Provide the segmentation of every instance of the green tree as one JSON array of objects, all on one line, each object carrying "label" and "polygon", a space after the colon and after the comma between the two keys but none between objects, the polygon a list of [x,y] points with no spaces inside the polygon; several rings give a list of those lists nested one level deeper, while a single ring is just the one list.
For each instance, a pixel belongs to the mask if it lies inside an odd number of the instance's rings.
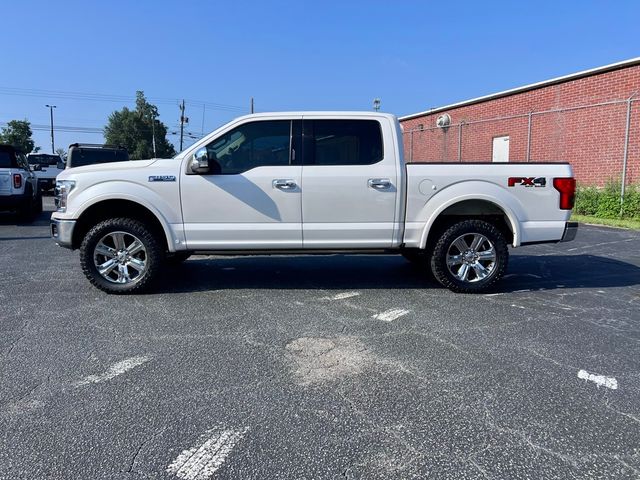
[{"label": "green tree", "polygon": [[106,143],[124,146],[128,151],[131,159],[145,159],[154,157],[153,143],[155,137],[156,157],[165,158],[175,155],[175,147],[166,139],[167,127],[156,118],[159,116],[157,107],[147,101],[142,91],[136,91],[136,106],[135,111],[125,107],[121,110],[113,112],[109,117],[105,130],[105,137]]},{"label": "green tree", "polygon": [[7,123],[7,127],[4,127],[0,133],[0,143],[10,144],[26,153],[39,150],[39,148],[34,148],[35,146],[32,136],[32,131],[30,126],[30,122],[26,120],[12,120]]}]

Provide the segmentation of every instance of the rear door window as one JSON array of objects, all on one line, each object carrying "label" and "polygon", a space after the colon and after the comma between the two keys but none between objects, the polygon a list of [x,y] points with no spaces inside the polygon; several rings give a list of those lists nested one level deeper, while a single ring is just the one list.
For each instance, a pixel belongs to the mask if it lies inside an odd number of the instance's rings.
[{"label": "rear door window", "polygon": [[383,159],[383,145],[381,128],[379,122],[372,120],[313,120],[304,122],[305,138],[311,138],[311,145],[307,144],[305,150],[305,164],[312,165],[371,165],[377,163]]}]

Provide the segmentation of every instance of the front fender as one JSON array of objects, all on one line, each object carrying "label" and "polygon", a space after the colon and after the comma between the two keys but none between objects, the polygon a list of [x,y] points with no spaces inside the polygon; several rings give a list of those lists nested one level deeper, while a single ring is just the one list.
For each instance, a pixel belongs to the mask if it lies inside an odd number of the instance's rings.
[{"label": "front fender", "polygon": [[420,247],[425,249],[429,232],[434,223],[440,214],[449,207],[460,202],[468,200],[480,200],[492,203],[499,207],[506,215],[514,235],[513,246],[516,247],[520,245],[521,239],[520,220],[525,218],[525,208],[517,197],[493,183],[473,180],[460,182],[444,188],[432,196],[419,211],[416,218],[426,222],[421,236]]},{"label": "front fender", "polygon": [[184,231],[182,225],[182,215],[180,210],[179,193],[178,188],[172,183],[174,192],[167,190],[164,196],[148,187],[135,182],[110,180],[92,185],[70,197],[66,214],[57,214],[58,218],[78,219],[90,207],[106,200],[127,200],[143,206],[153,213],[160,223],[165,233],[169,250],[174,251],[177,245],[185,245]]}]

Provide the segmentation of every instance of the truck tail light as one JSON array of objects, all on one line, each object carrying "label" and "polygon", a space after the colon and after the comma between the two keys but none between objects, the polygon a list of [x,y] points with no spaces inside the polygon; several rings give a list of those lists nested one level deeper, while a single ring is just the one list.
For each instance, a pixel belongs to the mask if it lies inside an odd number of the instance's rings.
[{"label": "truck tail light", "polygon": [[22,186],[22,177],[21,175],[16,173],[16,174],[13,175],[13,187],[16,189],[20,189]]},{"label": "truck tail light", "polygon": [[566,177],[564,178],[553,178],[553,184],[554,188],[560,193],[560,209],[565,210],[571,210],[574,206],[575,199],[576,183],[575,178],[571,177]]}]

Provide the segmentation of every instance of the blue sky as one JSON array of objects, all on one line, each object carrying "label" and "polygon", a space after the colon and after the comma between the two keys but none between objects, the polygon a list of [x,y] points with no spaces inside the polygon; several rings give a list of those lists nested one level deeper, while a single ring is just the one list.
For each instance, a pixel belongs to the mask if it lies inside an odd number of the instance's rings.
[{"label": "blue sky", "polygon": [[[49,113],[44,104],[56,103],[55,123],[61,126],[102,128],[111,112],[133,102],[135,90],[143,90],[150,99],[157,99],[162,120],[175,132],[179,116],[177,99],[183,98],[209,102],[203,113],[202,104],[187,101],[188,130],[198,135],[203,128],[208,131],[249,110],[249,97],[255,97],[256,110],[369,110],[375,97],[381,98],[383,111],[402,115],[626,59],[640,55],[640,2],[538,1],[534,2],[316,1],[123,1],[21,1],[4,2],[2,9],[0,99],[0,122],[26,118],[34,124],[49,125]],[[56,147],[78,141],[101,142],[100,134],[56,132]],[[38,92],[42,90],[117,96],[116,101],[74,98]],[[36,144],[50,151],[49,132],[35,131]]]}]

